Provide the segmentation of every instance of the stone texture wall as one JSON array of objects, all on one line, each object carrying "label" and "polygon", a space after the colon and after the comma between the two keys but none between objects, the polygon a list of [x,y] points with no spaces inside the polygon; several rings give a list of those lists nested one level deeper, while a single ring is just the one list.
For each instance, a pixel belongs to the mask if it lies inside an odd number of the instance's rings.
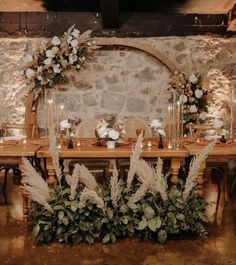
[{"label": "stone texture wall", "polygon": [[[145,53],[134,50],[123,50],[101,50],[96,52],[94,61],[85,63],[85,67],[78,73],[72,72],[67,73],[70,83],[64,87],[60,86],[57,95],[57,100],[64,103],[67,117],[75,119],[84,119],[88,117],[102,117],[109,121],[117,117],[123,118],[131,116],[140,116],[149,121],[154,118],[160,118],[166,121],[167,115],[167,108],[168,96],[167,90],[170,73],[163,65]],[[228,121],[230,90],[235,89],[236,79],[236,55],[235,51],[236,39],[232,38],[227,39],[207,36],[192,36],[188,37],[175,37],[141,38],[136,40],[151,45],[170,58],[178,67],[182,71],[188,73],[199,72],[209,85],[209,117],[218,115]],[[8,121],[21,122],[24,118],[24,98],[21,93],[27,88],[26,83],[22,76],[22,70],[24,65],[23,58],[26,53],[32,52],[46,41],[46,39],[3,39],[0,42],[0,105],[0,122]],[[38,108],[38,120],[41,127],[43,127],[45,117],[42,99]]]}]

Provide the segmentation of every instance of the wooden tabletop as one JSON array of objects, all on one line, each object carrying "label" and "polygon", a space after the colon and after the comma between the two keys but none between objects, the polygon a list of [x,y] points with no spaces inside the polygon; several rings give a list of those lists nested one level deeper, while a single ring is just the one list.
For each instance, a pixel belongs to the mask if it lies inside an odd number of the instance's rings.
[{"label": "wooden tabletop", "polygon": [[[212,156],[220,156],[225,157],[232,156],[236,156],[236,144],[216,144],[213,150],[209,155]],[[191,143],[183,146],[188,150],[190,156],[191,155],[195,155],[201,152],[201,150],[206,146],[199,144]]]},{"label": "wooden tabletop", "polygon": [[[59,154],[60,158],[106,158],[110,159],[115,158],[129,158],[132,153],[132,147],[117,147],[114,149],[109,149],[104,146],[82,146],[80,147],[74,147],[74,149],[70,149],[64,148],[60,149]],[[190,153],[185,149],[174,150],[162,149],[158,149],[157,147],[153,147],[149,148],[145,147],[142,152],[141,157],[149,158],[162,157],[168,158],[175,157],[187,157]],[[51,157],[51,153],[49,151],[47,147],[42,147],[37,153],[37,157]]]},{"label": "wooden tabletop", "polygon": [[20,143],[21,144],[13,144],[15,145],[7,144],[0,144],[0,157],[12,157],[31,156],[35,156],[37,151],[41,148],[41,145],[28,144],[24,144]]}]

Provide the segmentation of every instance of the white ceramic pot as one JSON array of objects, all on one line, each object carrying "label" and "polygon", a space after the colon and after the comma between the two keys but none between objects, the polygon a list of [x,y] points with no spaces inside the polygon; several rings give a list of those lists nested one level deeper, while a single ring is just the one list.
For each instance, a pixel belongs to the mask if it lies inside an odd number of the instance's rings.
[{"label": "white ceramic pot", "polygon": [[107,143],[107,148],[110,149],[114,149],[115,147],[115,141],[107,141],[106,145]]}]

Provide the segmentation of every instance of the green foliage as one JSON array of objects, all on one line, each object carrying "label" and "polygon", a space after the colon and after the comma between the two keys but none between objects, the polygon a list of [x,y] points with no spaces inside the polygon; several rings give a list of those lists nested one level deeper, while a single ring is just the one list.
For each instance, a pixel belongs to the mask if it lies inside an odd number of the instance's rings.
[{"label": "green foliage", "polygon": [[128,200],[136,191],[139,187],[138,183],[128,189],[123,181],[120,188],[121,195],[117,203],[117,208],[113,207],[110,192],[110,187],[99,186],[97,193],[102,197],[105,203],[105,207],[101,210],[94,204],[88,202],[84,208],[79,208],[80,194],[83,189],[83,185],[79,184],[77,191],[77,197],[73,200],[71,200],[69,187],[63,187],[62,192],[56,185],[51,194],[51,200],[48,202],[52,208],[53,212],[48,211],[37,203],[33,202],[31,209],[31,220],[34,225],[32,234],[39,243],[45,243],[56,240],[56,241],[74,244],[81,242],[87,242],[89,245],[95,242],[110,243],[114,243],[119,239],[136,236],[140,238],[146,238],[157,241],[162,244],[166,242],[168,238],[192,235],[197,235],[201,237],[206,237],[207,233],[204,225],[207,221],[205,210],[205,202],[192,191],[186,202],[182,195],[182,187],[176,188],[171,188],[168,192],[168,200],[163,202],[159,194],[154,194],[148,193],[139,201],[135,204],[128,206]]}]

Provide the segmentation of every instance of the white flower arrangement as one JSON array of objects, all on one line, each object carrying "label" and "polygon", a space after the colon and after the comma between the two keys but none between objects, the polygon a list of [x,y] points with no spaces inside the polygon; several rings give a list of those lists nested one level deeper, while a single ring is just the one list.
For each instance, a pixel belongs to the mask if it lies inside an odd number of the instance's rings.
[{"label": "white flower arrangement", "polygon": [[217,118],[214,119],[214,121],[213,119],[211,123],[214,129],[221,129],[222,128],[224,124],[223,121]]},{"label": "white flower arrangement", "polygon": [[74,28],[74,25],[66,32],[60,37],[56,36],[51,39],[46,45],[46,47],[39,49],[33,54],[27,54],[24,59],[27,64],[24,71],[24,75],[29,85],[30,84],[34,84],[31,90],[35,92],[37,98],[44,90],[52,87],[56,84],[63,84],[67,82],[67,78],[64,74],[65,70],[72,68],[73,69],[80,70],[81,66],[93,51],[96,47],[94,41],[91,44],[89,34],[90,33],[86,32],[80,36],[80,31]]},{"label": "white flower arrangement", "polygon": [[177,71],[174,74],[170,83],[171,87],[169,91],[173,92],[173,89],[179,95],[179,99],[182,104],[183,102],[184,121],[186,125],[190,123],[197,123],[198,121],[202,122],[206,120],[207,116],[208,109],[207,100],[207,94],[208,94],[207,90],[203,88],[201,79],[200,75],[192,74],[187,78],[185,74]]},{"label": "white flower arrangement", "polygon": [[71,125],[67,119],[66,120],[62,120],[60,123],[60,130],[63,130],[68,129],[72,126]]},{"label": "white flower arrangement", "polygon": [[109,128],[108,125],[108,123],[104,120],[100,120],[96,127],[96,133],[98,138],[107,141],[116,141],[120,139],[118,138],[122,138],[125,133],[125,130],[117,125],[117,123],[116,122],[113,126],[113,128]]},{"label": "white flower arrangement", "polygon": [[150,125],[151,128],[154,134],[159,134],[159,136],[163,136],[163,138],[166,134],[164,130],[162,128],[162,122],[158,119],[153,119]]}]

